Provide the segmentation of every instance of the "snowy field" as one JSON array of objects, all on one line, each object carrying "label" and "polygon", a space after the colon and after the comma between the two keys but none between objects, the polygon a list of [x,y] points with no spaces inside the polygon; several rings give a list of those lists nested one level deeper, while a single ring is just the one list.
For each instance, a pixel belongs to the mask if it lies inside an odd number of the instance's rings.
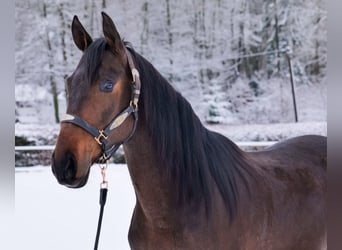
[{"label": "snowy field", "polygon": [[[13,242],[14,249],[57,250],[93,250],[99,211],[99,190],[101,179],[100,171],[96,165],[94,165],[91,172],[87,186],[80,189],[70,189],[58,184],[49,167],[40,166],[27,168],[17,168],[15,174],[15,216],[17,240]],[[130,179],[126,165],[117,165],[111,164],[108,168],[108,174],[109,188],[107,201],[104,213],[101,235],[99,245],[99,249],[104,250],[117,249],[121,250],[130,249],[128,244],[127,235],[131,217],[135,202],[134,191]]]}]

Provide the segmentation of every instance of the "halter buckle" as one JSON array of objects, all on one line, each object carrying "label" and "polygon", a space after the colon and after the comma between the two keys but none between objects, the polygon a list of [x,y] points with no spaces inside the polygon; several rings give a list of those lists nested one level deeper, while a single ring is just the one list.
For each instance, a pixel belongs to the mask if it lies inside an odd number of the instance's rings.
[{"label": "halter buckle", "polygon": [[133,111],[133,112],[137,111],[138,107],[138,105],[135,101],[131,100],[129,105],[132,107]]},{"label": "halter buckle", "polygon": [[98,144],[102,146],[103,143],[101,141],[102,138],[106,139],[109,137],[105,135],[103,130],[99,130],[99,134],[96,138],[95,136],[94,138]]}]

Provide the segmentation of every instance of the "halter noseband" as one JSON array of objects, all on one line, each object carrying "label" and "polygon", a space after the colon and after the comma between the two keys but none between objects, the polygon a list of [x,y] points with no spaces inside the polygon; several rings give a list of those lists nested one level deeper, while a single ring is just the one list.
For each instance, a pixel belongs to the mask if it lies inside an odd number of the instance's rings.
[{"label": "halter noseband", "polygon": [[[131,86],[132,90],[132,94],[130,102],[128,107],[115,117],[111,121],[107,127],[102,130],[100,130],[89,124],[88,122],[76,115],[66,114],[64,118],[61,121],[61,122],[74,124],[82,128],[92,135],[97,143],[101,146],[102,151],[102,155],[99,160],[103,162],[109,159],[117,150],[120,146],[128,141],[133,135],[135,131],[137,126],[138,116],[138,102],[140,93],[140,89],[141,85],[140,80],[139,73],[134,64],[133,59],[131,54],[127,48],[125,48],[129,66],[131,71],[133,80]],[[108,141],[108,137],[111,131],[122,125],[132,113],[134,120],[132,129],[130,133],[124,140],[119,143],[110,146]]]}]

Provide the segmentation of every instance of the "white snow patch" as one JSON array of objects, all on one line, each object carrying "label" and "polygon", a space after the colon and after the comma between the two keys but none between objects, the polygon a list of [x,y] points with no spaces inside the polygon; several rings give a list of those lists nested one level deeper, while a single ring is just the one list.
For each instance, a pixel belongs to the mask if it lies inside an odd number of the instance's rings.
[{"label": "white snow patch", "polygon": [[[101,177],[100,170],[94,165],[86,186],[80,189],[69,189],[58,184],[49,167],[37,166],[39,167],[21,168],[17,168],[15,175],[15,223],[16,233],[19,238],[13,242],[13,249],[60,250],[93,249],[95,239],[99,209],[99,192]],[[118,165],[110,164],[108,168],[108,174],[109,188],[107,201],[104,213],[102,228],[99,245],[99,249],[117,249],[124,250],[129,248],[127,237],[130,221],[135,201],[134,191],[130,179],[126,165]]]}]

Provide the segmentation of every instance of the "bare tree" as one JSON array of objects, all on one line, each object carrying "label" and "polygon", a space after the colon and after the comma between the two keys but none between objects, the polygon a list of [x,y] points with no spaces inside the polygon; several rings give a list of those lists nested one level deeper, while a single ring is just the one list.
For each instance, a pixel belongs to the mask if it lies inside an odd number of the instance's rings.
[{"label": "bare tree", "polygon": [[[50,39],[49,29],[46,29],[46,44],[48,51],[48,57],[49,75],[51,87],[52,99],[53,97],[54,114],[56,123],[59,123],[60,119],[59,118],[59,109],[58,96],[57,85],[55,77],[53,71],[54,73],[54,53],[52,48],[51,37]],[[43,4],[43,17],[47,19],[48,17],[47,6],[45,2]]]},{"label": "bare tree", "polygon": [[[172,69],[173,61],[172,57],[173,47],[173,37],[171,23],[171,19],[170,0],[165,0],[166,2],[166,25],[168,34],[168,42],[170,54],[169,60],[170,66],[171,71]],[[170,72],[168,81],[173,82],[173,74],[174,73]]]}]

